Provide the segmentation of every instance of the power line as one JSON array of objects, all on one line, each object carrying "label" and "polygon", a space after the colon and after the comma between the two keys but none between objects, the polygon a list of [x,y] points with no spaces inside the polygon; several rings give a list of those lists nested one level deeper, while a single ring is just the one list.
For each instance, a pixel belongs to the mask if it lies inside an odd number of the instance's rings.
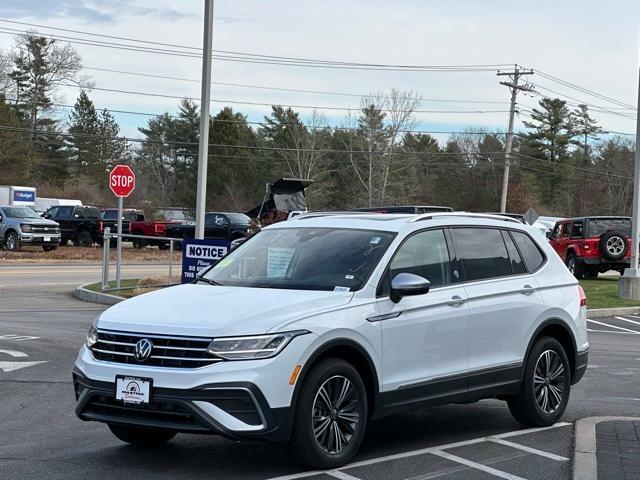
[{"label": "power line", "polygon": [[[266,106],[270,107],[274,105],[285,107],[303,109],[326,110],[347,111],[360,110],[361,107],[319,106],[309,105],[302,105],[258,102],[221,99],[211,99],[211,101],[223,104],[234,104],[260,106]],[[112,93],[118,93],[132,95],[174,99],[187,99],[195,101],[199,101],[199,97],[184,96],[165,94],[106,88],[92,86],[90,90],[104,91]],[[509,110],[414,110],[413,113],[459,114],[477,114],[500,113],[506,112]],[[54,85],[83,89],[89,89],[81,86],[62,83],[54,83]],[[390,112],[394,110],[380,108],[381,112]]]},{"label": "power line", "polygon": [[605,100],[611,103],[617,104],[623,107],[627,107],[634,110],[638,110],[636,106],[626,103],[604,95],[598,93],[580,86],[564,80],[536,69],[533,70],[541,76],[555,82],[570,88],[574,89],[591,96]]},{"label": "power line", "polygon": [[[336,62],[312,59],[295,59],[295,57],[282,57],[254,54],[248,54],[235,52],[232,54],[214,53],[213,58],[219,61],[224,61],[274,65],[351,70],[396,71],[423,72],[472,72],[493,71],[501,65],[449,65],[445,66],[419,65],[404,65],[346,62]],[[38,36],[55,40],[59,40],[82,45],[116,49],[126,51],[150,53],[191,58],[201,58],[201,54],[163,48],[147,47],[118,43],[85,39],[60,35],[35,33]],[[28,31],[2,27],[0,33],[9,34],[34,34]],[[90,34],[95,36],[99,34]]]},{"label": "power line", "polygon": [[[372,96],[372,94],[362,94],[342,92],[311,90],[268,86],[215,81],[211,84],[218,85],[279,91],[299,93],[303,93],[318,94],[336,96],[344,96],[360,98],[364,98]],[[200,80],[178,77],[167,76],[137,72],[126,71],[114,69],[93,67],[83,67],[83,69],[136,76],[169,80],[182,81],[200,84]],[[429,98],[420,98],[421,102],[465,103],[490,104],[506,104],[509,102],[490,100],[476,100]],[[380,98],[388,99],[393,97],[386,95],[380,95]],[[411,97],[399,97],[405,99]]]}]

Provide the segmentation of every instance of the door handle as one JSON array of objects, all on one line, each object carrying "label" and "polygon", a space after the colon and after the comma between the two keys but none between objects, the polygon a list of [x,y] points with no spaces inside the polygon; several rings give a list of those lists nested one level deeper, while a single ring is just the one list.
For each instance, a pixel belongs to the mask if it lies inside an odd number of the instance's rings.
[{"label": "door handle", "polygon": [[465,299],[458,295],[454,295],[449,302],[447,302],[449,306],[456,307],[460,306],[465,303]]},{"label": "door handle", "polygon": [[528,284],[524,285],[522,290],[519,292],[525,295],[531,295],[535,290],[535,288]]}]

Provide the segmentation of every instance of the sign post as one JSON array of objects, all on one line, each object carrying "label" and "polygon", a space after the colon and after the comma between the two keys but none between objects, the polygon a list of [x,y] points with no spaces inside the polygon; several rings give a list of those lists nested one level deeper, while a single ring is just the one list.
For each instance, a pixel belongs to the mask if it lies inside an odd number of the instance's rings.
[{"label": "sign post", "polygon": [[120,288],[121,266],[122,223],[123,207],[123,199],[131,194],[135,187],[135,174],[129,166],[125,165],[116,165],[110,173],[109,178],[109,187],[117,198],[118,196],[117,231],[118,235],[117,239],[116,260],[116,288]]}]

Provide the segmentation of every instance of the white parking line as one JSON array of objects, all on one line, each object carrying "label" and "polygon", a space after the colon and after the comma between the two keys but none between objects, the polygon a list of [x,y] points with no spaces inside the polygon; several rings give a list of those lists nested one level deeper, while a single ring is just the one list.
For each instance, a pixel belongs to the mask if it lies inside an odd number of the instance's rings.
[{"label": "white parking line", "polygon": [[602,333],[613,334],[629,335],[633,335],[632,333],[626,332],[621,332],[609,330],[601,330],[591,329],[587,329],[588,332]]},{"label": "white parking line", "polygon": [[330,472],[329,471],[328,475],[341,480],[361,480],[358,478],[340,471],[335,470]]},{"label": "white parking line", "polygon": [[588,318],[587,322],[595,323],[596,324],[607,327],[607,328],[611,328],[620,330],[634,334],[640,334],[640,332],[633,330],[613,325],[589,319]]},{"label": "white parking line", "polygon": [[504,479],[509,480],[526,480],[524,478],[501,471],[485,465],[468,460],[464,458],[441,451],[432,451],[431,454],[447,459],[454,462],[462,464],[474,469],[479,470]]},{"label": "white parking line", "polygon": [[19,335],[11,334],[7,334],[5,335],[0,335],[0,340],[12,340],[19,341],[32,340],[39,339],[42,337],[33,336]]},{"label": "white parking line", "polygon": [[[352,463],[338,469],[330,470],[316,470],[303,472],[272,478],[268,480],[294,480],[324,474],[333,476],[334,473],[344,473],[339,470],[366,466],[388,461],[395,460],[432,453],[464,446],[476,444],[497,439],[503,439],[526,434],[530,434],[571,425],[570,423],[564,422],[560,422],[551,426],[512,431],[500,434],[456,442],[410,451],[375,458]],[[512,476],[503,478],[517,479],[521,477]],[[510,474],[503,473],[505,476]]]},{"label": "white parking line", "polygon": [[616,316],[613,318],[615,318],[622,321],[628,322],[633,324],[638,325],[640,326],[640,322],[628,319],[623,317]]},{"label": "white parking line", "polygon": [[489,441],[506,446],[522,450],[526,452],[545,457],[553,460],[560,461],[569,461],[568,458],[557,455],[544,451],[523,445],[516,443],[497,438],[490,438]]}]

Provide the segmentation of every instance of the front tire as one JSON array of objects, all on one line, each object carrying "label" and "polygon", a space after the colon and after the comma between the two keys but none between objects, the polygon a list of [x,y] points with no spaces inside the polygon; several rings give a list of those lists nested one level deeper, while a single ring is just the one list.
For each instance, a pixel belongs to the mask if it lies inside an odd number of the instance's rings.
[{"label": "front tire", "polygon": [[574,276],[577,279],[582,279],[584,275],[584,268],[579,264],[578,264],[576,255],[570,252],[567,256],[565,264],[569,270]]},{"label": "front tire", "polygon": [[300,388],[300,394],[295,407],[295,415],[290,447],[292,454],[301,463],[312,468],[325,469],[340,467],[350,461],[358,450],[365,433],[368,416],[367,396],[364,383],[357,370],[349,363],[341,359],[333,358],[320,362],[309,372]]},{"label": "front tire", "polygon": [[12,231],[5,236],[4,245],[6,250],[15,252],[20,251],[21,247],[19,238],[16,232]]},{"label": "front tire", "polygon": [[516,395],[508,399],[508,406],[511,413],[516,420],[524,426],[535,427],[549,426],[558,421],[565,411],[570,396],[571,380],[570,365],[565,351],[561,344],[553,337],[542,337],[534,345],[528,357],[523,380],[520,390]]},{"label": "front tire", "polygon": [[76,246],[85,247],[91,247],[93,243],[93,241],[90,232],[86,230],[83,230],[79,232],[77,240],[76,239],[75,244]]},{"label": "front tire", "polygon": [[155,446],[163,444],[167,442],[175,436],[177,432],[169,430],[151,429],[146,428],[122,426],[109,424],[108,426],[110,430],[117,438],[126,443],[141,446]]}]

